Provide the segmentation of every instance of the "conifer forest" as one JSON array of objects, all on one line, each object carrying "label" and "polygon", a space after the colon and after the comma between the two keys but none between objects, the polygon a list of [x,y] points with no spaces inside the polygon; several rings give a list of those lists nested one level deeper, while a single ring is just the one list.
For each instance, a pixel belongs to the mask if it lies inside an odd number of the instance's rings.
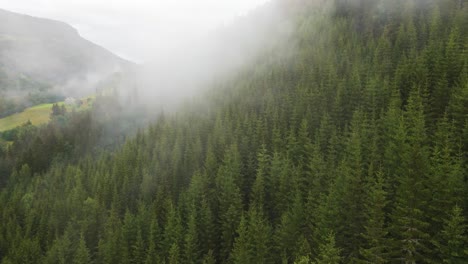
[{"label": "conifer forest", "polygon": [[[135,111],[129,112],[111,96],[97,97],[93,108],[86,111],[67,111],[57,106],[48,124],[41,126],[26,124],[2,135],[11,143],[0,142],[0,264],[55,263],[89,263],[244,264],[433,263],[468,264],[468,3],[463,0],[311,0],[292,1],[288,14],[292,28],[291,41],[273,43],[256,59],[229,77],[214,80],[205,92],[194,97],[175,111],[161,112],[155,120],[145,120]],[[110,106],[112,114],[103,113]]]}]

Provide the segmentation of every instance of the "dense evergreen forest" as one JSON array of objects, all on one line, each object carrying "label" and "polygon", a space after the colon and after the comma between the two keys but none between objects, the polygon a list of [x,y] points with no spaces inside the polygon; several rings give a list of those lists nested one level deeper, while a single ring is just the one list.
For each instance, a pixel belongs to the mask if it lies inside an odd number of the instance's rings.
[{"label": "dense evergreen forest", "polygon": [[[367,0],[355,1],[336,0],[321,4],[299,0],[290,14],[294,29],[291,46],[280,45],[266,52],[252,65],[243,69],[229,80],[219,81],[210,91],[176,113],[166,113],[148,127],[127,140],[120,148],[96,153],[84,148],[61,157],[64,150],[57,151],[54,159],[39,168],[34,159],[13,159],[10,152],[15,145],[0,150],[0,156],[9,157],[11,174],[2,186],[0,197],[0,259],[2,264],[17,263],[254,263],[332,264],[337,263],[468,263],[468,19],[468,7],[464,0]],[[85,126],[88,119],[81,117],[79,125],[72,129],[52,129],[65,122],[52,122],[48,129],[57,135],[79,133],[84,128],[87,136],[57,136],[66,147],[67,140],[94,146],[93,131]],[[53,141],[45,141],[47,128],[30,130],[28,140],[38,139],[37,147],[22,152],[41,159],[44,150],[50,151]]]}]

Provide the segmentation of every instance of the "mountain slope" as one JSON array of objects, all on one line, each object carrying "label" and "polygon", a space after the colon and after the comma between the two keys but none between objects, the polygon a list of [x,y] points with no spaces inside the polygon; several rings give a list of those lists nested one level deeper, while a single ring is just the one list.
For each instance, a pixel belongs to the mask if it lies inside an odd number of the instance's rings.
[{"label": "mountain slope", "polygon": [[108,51],[82,38],[75,29],[61,22],[12,13],[4,10],[0,10],[0,60],[4,69],[12,74],[25,74],[36,80],[54,85],[62,85],[73,79],[85,79],[90,76],[107,75],[117,71],[121,71],[126,67],[130,67],[130,63],[114,55]]},{"label": "mountain slope", "polygon": [[[94,92],[96,84],[100,81],[104,80],[116,72],[123,72],[132,67],[133,64],[118,57],[101,47],[82,38],[75,29],[64,23],[47,19],[38,18],[14,13],[0,9],[0,101],[5,100],[4,105],[10,104],[9,109],[13,109],[19,105],[31,105],[31,103],[24,103],[25,98],[29,101],[41,101],[36,103],[45,103],[43,97],[49,98],[54,102],[54,96],[84,96]],[[7,110],[0,108],[0,116]],[[33,99],[27,97],[33,95]]]},{"label": "mountain slope", "polygon": [[[468,258],[466,221],[468,209],[468,136],[468,96],[467,9],[457,1],[426,1],[424,6],[417,5],[420,1],[375,1],[375,6],[366,5],[368,1],[339,1],[327,9],[303,6],[293,13],[294,37],[298,45],[290,57],[281,56],[284,47],[271,50],[232,79],[222,82],[208,96],[176,114],[166,115],[115,152],[104,154],[97,159],[85,158],[75,163],[58,160],[45,173],[37,166],[44,157],[37,154],[46,142],[55,142],[62,137],[44,137],[56,131],[53,127],[36,136],[34,146],[21,162],[0,195],[0,256],[5,263],[55,263],[59,262],[98,263],[442,263],[465,263]],[[88,132],[77,137],[90,136]]]}]

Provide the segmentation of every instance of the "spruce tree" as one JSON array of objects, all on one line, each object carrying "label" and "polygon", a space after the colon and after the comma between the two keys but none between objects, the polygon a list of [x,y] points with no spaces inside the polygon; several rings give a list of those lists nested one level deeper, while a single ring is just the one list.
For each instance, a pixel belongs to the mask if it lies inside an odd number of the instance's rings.
[{"label": "spruce tree", "polygon": [[315,259],[315,263],[318,264],[337,264],[341,263],[342,258],[340,255],[341,250],[340,249],[336,247],[334,235],[333,233],[329,233],[320,244],[319,247],[319,253],[317,257]]},{"label": "spruce tree", "polygon": [[83,235],[81,235],[79,243],[74,256],[73,259],[73,264],[87,264],[91,262],[90,255],[89,251],[86,245]]},{"label": "spruce tree", "polygon": [[467,227],[466,220],[460,207],[454,206],[449,216],[445,221],[444,226],[442,232],[441,241],[436,243],[436,245],[440,253],[443,263],[451,263],[456,264],[460,263],[465,263],[468,258],[468,250]]},{"label": "spruce tree", "polygon": [[232,263],[236,264],[247,263],[251,263],[251,254],[249,244],[249,236],[248,223],[245,216],[242,216],[239,226],[237,230],[237,235],[230,257]]},{"label": "spruce tree", "polygon": [[369,182],[368,196],[366,203],[366,214],[367,222],[365,226],[365,231],[362,235],[365,240],[365,245],[361,247],[360,252],[363,260],[367,263],[387,263],[389,259],[388,253],[389,245],[388,232],[386,224],[386,214],[385,210],[387,205],[387,193],[385,189],[383,173],[379,172],[372,179],[370,183]]},{"label": "spruce tree", "polygon": [[422,105],[418,91],[414,90],[408,101],[405,121],[408,134],[408,144],[410,147],[408,155],[408,165],[404,169],[404,174],[400,176],[399,185],[396,195],[396,206],[392,214],[392,225],[391,229],[395,242],[393,246],[393,258],[406,263],[426,261],[430,252],[428,245],[430,237],[428,232],[429,228],[429,224],[427,220],[427,209],[428,191],[427,187],[428,181],[428,163],[427,150],[424,144],[426,137]]}]

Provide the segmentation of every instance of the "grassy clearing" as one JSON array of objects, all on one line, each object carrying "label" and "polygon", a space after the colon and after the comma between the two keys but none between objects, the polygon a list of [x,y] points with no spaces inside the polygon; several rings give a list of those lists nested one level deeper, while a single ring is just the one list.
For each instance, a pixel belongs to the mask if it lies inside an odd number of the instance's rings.
[{"label": "grassy clearing", "polygon": [[53,104],[42,104],[29,108],[25,109],[23,112],[14,114],[4,118],[0,119],[0,131],[6,131],[12,129],[25,123],[29,120],[31,121],[33,125],[38,125],[43,124],[48,122],[50,118],[51,109]]},{"label": "grassy clearing", "polygon": [[[10,130],[20,126],[30,120],[33,125],[40,125],[49,122],[50,118],[51,111],[53,104],[43,104],[28,108],[23,111],[24,112],[14,114],[4,118],[0,119],[0,132]],[[86,99],[81,100],[85,103],[80,107],[76,107],[75,110],[77,111],[84,110],[89,108]],[[64,102],[58,102],[59,106],[64,105]],[[67,110],[70,111],[73,109],[67,105]]]}]

